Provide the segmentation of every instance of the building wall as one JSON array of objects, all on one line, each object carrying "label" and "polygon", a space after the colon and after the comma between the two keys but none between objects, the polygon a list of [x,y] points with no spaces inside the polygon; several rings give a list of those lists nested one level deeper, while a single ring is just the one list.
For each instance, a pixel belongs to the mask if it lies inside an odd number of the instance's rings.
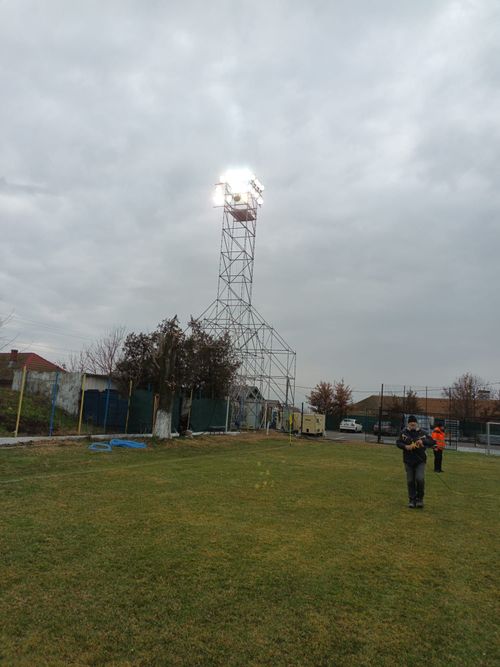
[{"label": "building wall", "polygon": [[[73,373],[65,372],[59,373],[58,382],[58,389],[56,401],[56,406],[64,410],[70,414],[78,415],[80,406],[80,401],[82,381],[82,373]],[[28,371],[26,377],[25,392],[29,394],[37,394],[51,399],[56,378],[56,372],[48,372]],[[108,378],[104,376],[86,375],[85,390],[96,389],[100,391],[106,390],[108,383]],[[15,370],[12,385],[12,389],[16,391],[20,391],[22,379],[22,370]],[[115,383],[111,382],[111,389],[116,389]]]}]

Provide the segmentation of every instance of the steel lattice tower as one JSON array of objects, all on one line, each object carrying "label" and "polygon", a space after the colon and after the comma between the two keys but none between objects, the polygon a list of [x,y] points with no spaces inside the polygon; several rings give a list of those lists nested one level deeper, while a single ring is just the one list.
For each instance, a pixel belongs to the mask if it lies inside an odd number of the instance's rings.
[{"label": "steel lattice tower", "polygon": [[279,334],[257,311],[252,304],[252,294],[256,231],[258,211],[263,202],[262,197],[263,185],[252,175],[241,175],[237,178],[224,177],[216,187],[215,205],[221,207],[223,211],[217,298],[198,319],[204,330],[216,337],[228,331],[240,363],[237,384],[234,388],[234,399],[243,387],[250,388],[256,387],[266,401],[277,401],[286,408],[294,405],[296,354]]}]

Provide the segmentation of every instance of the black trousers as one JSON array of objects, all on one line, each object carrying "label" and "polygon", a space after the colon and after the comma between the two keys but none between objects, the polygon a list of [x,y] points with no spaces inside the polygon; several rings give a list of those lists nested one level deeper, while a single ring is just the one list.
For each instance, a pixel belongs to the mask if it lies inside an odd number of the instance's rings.
[{"label": "black trousers", "polygon": [[434,471],[441,472],[442,468],[442,464],[443,454],[442,450],[438,449],[434,449]]},{"label": "black trousers", "polygon": [[415,465],[411,465],[407,463],[404,464],[406,473],[408,491],[408,495],[410,502],[414,502],[418,500],[423,500],[425,488],[425,462],[422,462]]}]

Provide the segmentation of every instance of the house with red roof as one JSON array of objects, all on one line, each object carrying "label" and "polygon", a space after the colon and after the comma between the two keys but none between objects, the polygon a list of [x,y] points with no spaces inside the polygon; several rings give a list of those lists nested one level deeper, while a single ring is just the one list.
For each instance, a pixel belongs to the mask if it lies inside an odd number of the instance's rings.
[{"label": "house with red roof", "polygon": [[15,370],[22,370],[25,366],[28,371],[33,371],[52,372],[56,371],[65,372],[62,367],[48,360],[33,352],[20,352],[17,350],[13,349],[8,353],[0,353],[0,386],[11,386],[13,379]]}]

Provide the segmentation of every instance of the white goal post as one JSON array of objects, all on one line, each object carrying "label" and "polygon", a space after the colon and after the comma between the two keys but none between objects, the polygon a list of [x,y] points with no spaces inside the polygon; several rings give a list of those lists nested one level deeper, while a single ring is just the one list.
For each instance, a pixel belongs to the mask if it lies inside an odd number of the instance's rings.
[{"label": "white goal post", "polygon": [[[491,445],[500,445],[500,422],[487,422],[486,427],[486,449],[488,455],[491,451]],[[495,426],[499,427],[498,429],[498,433],[492,434],[491,426],[495,427]]]}]

